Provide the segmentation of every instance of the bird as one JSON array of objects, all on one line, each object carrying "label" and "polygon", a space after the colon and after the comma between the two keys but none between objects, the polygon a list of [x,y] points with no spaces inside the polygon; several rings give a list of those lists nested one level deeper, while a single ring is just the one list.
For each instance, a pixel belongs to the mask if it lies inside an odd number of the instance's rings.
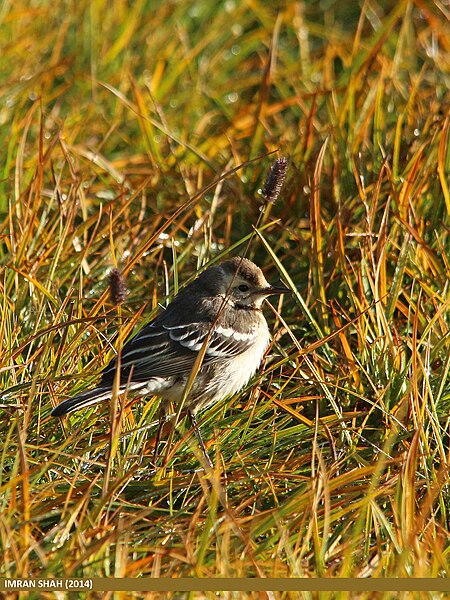
[{"label": "bird", "polygon": [[[119,356],[114,357],[102,372],[99,384],[94,388],[67,399],[52,409],[51,416],[62,417],[77,410],[111,399],[117,369],[120,369],[118,393],[132,393],[139,396],[158,395],[161,400],[159,411],[159,427],[155,444],[155,456],[161,433],[171,401],[176,407],[183,400],[182,414],[188,416],[206,460],[212,466],[197,424],[196,414],[219,401],[236,393],[246,385],[257,370],[270,343],[269,327],[262,311],[263,302],[270,295],[282,294],[290,290],[285,286],[273,286],[268,283],[261,269],[247,258],[235,256],[205,270],[181,290],[167,307],[124,345]],[[191,375],[198,368],[189,390],[186,389]],[[198,363],[199,353],[203,353],[203,358]]]}]

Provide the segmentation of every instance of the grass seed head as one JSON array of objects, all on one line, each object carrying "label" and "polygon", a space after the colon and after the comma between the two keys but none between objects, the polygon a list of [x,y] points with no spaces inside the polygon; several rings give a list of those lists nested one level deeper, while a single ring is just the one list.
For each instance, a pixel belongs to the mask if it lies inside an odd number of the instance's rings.
[{"label": "grass seed head", "polygon": [[276,202],[284,182],[287,169],[287,160],[284,156],[276,160],[271,167],[263,189],[263,196],[265,201],[272,204]]},{"label": "grass seed head", "polygon": [[112,300],[114,304],[118,305],[122,304],[125,300],[127,295],[127,290],[124,277],[118,268],[113,268],[109,274],[109,281],[110,295]]}]

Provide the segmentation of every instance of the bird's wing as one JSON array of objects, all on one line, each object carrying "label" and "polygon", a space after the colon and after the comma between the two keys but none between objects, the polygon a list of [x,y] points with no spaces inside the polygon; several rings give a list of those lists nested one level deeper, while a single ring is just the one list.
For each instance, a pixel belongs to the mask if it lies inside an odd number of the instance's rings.
[{"label": "bird's wing", "polygon": [[[169,326],[152,322],[145,327],[131,340],[123,347],[121,355],[121,382],[141,382],[153,378],[187,374],[192,370],[198,353],[202,347],[206,338],[210,334],[203,362],[205,365],[232,358],[241,354],[251,347],[257,336],[257,332],[240,333],[230,328],[215,326],[210,333],[211,325],[207,323],[193,323]],[[102,373],[102,384],[113,383],[116,369],[116,358],[114,358]]]}]

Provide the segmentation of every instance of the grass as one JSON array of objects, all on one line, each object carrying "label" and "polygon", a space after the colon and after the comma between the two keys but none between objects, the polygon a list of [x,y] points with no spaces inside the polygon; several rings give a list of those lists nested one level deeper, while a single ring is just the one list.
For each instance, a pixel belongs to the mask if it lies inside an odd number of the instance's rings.
[{"label": "grass", "polygon": [[[3,154],[0,182],[1,406],[0,544],[2,576],[215,577],[449,577],[449,446],[450,424],[449,291],[450,253],[448,4],[438,1],[386,2],[235,2],[114,2],[114,9],[99,1],[71,3],[23,3],[2,7],[0,140]],[[258,263],[271,282],[283,278],[295,293],[266,310],[274,341],[265,365],[245,391],[200,414],[200,426],[216,468],[211,475],[199,470],[199,451],[186,423],[181,423],[166,451],[168,468],[152,467],[158,403],[154,398],[129,401],[113,422],[106,404],[75,414],[63,422],[48,417],[53,405],[90,384],[121,342],[150,319],[200,268],[221,257],[245,251]],[[287,181],[276,204],[265,208],[258,192],[276,155],[289,157]],[[125,274],[130,295],[119,308],[107,297],[108,272],[116,266]],[[273,593],[268,598],[298,598],[298,593]]]}]

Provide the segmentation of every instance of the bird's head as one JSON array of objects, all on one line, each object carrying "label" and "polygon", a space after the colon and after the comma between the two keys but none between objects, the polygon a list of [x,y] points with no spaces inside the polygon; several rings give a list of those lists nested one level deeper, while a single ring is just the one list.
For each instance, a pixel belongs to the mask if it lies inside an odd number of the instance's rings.
[{"label": "bird's head", "polygon": [[218,265],[207,270],[201,275],[205,288],[209,288],[213,294],[226,297],[229,302],[237,308],[248,309],[259,309],[265,299],[270,295],[283,293],[289,291],[287,287],[275,287],[270,285],[265,278],[260,268],[247,258],[236,257],[227,260]]}]

